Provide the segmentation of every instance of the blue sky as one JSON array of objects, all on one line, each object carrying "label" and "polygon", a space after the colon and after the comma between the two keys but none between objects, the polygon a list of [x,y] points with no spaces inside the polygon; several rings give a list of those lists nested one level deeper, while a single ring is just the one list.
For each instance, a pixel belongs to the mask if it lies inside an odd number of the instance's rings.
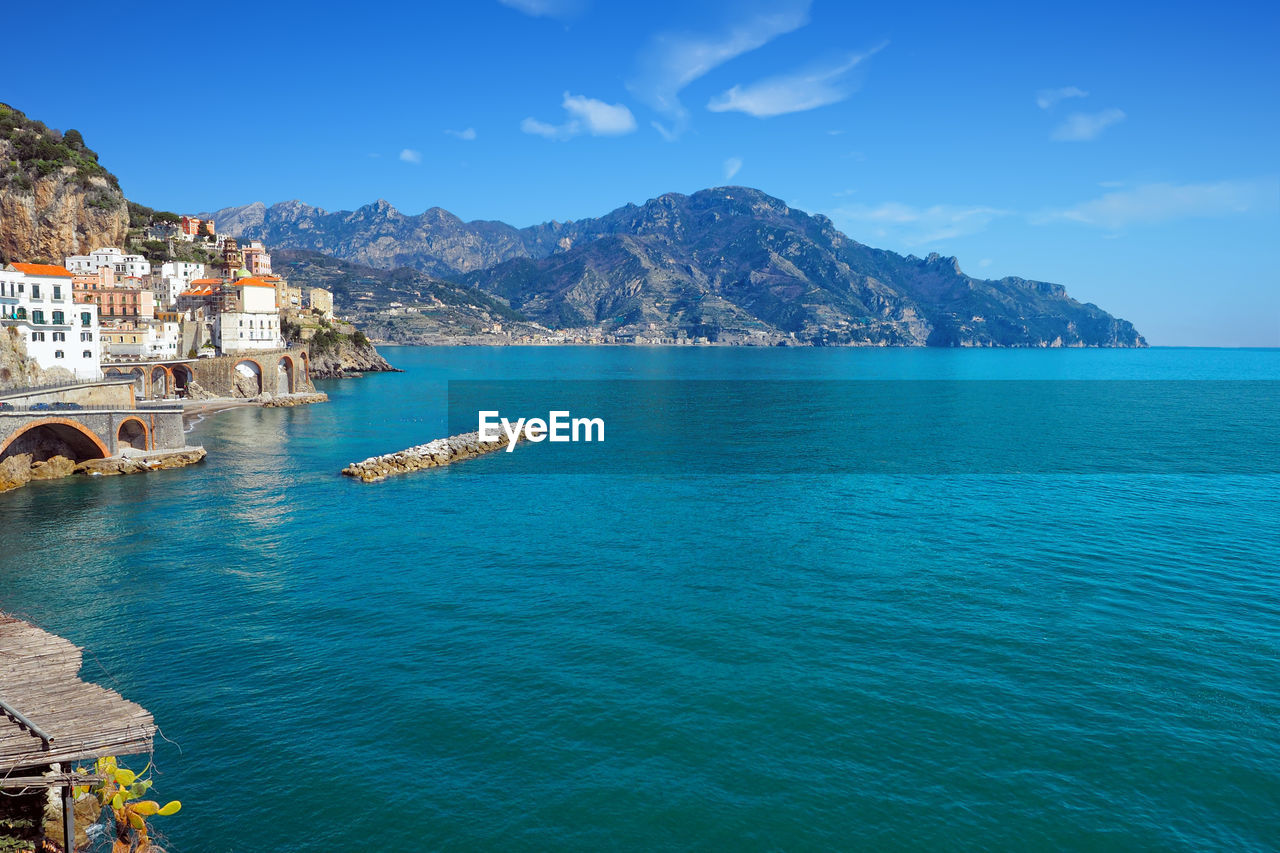
[{"label": "blue sky", "polygon": [[[127,4],[109,18],[98,3],[65,14],[87,31],[85,45],[59,35],[69,61],[7,62],[0,98],[55,127],[78,127],[135,201],[180,212],[297,198],[328,209],[350,209],[383,197],[408,214],[439,205],[466,219],[499,219],[518,225],[599,215],[625,203],[729,183],[755,186],[805,211],[825,213],[857,241],[906,253],[955,255],[972,276],[1018,275],[1063,283],[1072,295],[1130,320],[1156,345],[1280,346],[1280,153],[1280,14],[1272,4],[976,4],[862,5],[832,0],[619,3],[602,0],[481,0],[356,6],[321,1],[309,3]],[[49,15],[27,3],[7,13],[11,32],[48,33]]]}]

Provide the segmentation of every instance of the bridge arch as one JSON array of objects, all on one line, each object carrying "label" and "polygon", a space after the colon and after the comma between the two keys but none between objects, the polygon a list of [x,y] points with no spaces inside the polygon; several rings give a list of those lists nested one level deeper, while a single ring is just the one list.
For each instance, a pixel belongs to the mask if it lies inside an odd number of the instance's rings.
[{"label": "bridge arch", "polygon": [[253,397],[264,392],[264,372],[260,363],[253,359],[242,359],[234,364],[236,397]]},{"label": "bridge arch", "polygon": [[135,367],[123,375],[134,379],[135,392],[137,396],[145,398],[148,394],[148,386],[147,377],[141,367]]},{"label": "bridge arch", "polygon": [[139,450],[147,450],[149,437],[146,424],[139,419],[130,417],[122,421],[117,429],[117,452],[127,446]]},{"label": "bridge arch", "polygon": [[91,459],[105,458],[111,455],[107,445],[91,430],[79,422],[67,418],[51,417],[28,422],[0,443],[0,459],[29,452],[33,461],[44,461],[55,456],[64,456],[78,463]]},{"label": "bridge arch", "polygon": [[174,364],[171,369],[174,390],[181,396],[185,396],[186,388],[194,378],[192,371],[186,364]]},{"label": "bridge arch", "polygon": [[295,368],[293,360],[290,356],[286,355],[280,358],[277,364],[277,371],[276,394],[285,394],[292,393],[295,389]]},{"label": "bridge arch", "polygon": [[165,366],[161,365],[157,365],[150,371],[150,386],[152,391],[152,395],[156,397],[169,397],[172,391],[172,386],[171,375]]}]

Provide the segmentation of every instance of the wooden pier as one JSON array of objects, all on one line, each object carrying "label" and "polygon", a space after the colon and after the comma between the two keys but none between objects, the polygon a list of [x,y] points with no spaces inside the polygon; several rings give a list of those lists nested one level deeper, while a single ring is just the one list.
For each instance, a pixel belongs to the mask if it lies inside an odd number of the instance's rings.
[{"label": "wooden pier", "polygon": [[96,777],[72,773],[77,764],[94,762],[98,757],[150,754],[156,727],[151,713],[112,690],[79,679],[83,651],[67,640],[0,612],[0,788],[8,793],[61,787],[63,794],[64,838],[75,839],[72,786],[92,783]]}]

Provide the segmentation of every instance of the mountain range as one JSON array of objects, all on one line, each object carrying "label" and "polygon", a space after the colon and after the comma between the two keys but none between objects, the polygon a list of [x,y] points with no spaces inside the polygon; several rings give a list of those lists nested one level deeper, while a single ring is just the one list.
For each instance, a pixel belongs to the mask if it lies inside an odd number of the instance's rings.
[{"label": "mountain range", "polygon": [[330,212],[295,201],[228,208],[210,214],[221,231],[278,247],[312,251],[381,270],[407,267],[460,286],[451,293],[496,297],[519,317],[556,329],[595,329],[618,336],[705,337],[712,341],[829,345],[1032,346],[1146,346],[1133,324],[1070,298],[1062,285],[1011,277],[988,281],[964,274],[954,257],[910,257],[861,244],[838,231],[826,216],[805,214],[758,190],[731,185],[684,195],[671,192],[640,205],[629,204],[599,218],[518,228],[496,221],[465,222],[439,207],[408,216],[382,200],[353,211]]}]

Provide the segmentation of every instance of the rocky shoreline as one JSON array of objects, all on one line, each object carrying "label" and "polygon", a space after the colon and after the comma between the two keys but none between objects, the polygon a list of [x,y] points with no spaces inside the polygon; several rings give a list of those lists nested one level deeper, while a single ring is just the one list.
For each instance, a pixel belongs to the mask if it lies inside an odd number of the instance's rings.
[{"label": "rocky shoreline", "polygon": [[371,343],[361,345],[344,341],[332,350],[310,352],[309,374],[311,379],[334,379],[350,377],[372,372],[403,372],[389,364]]},{"label": "rocky shoreline", "polygon": [[472,432],[439,439],[395,453],[372,457],[361,462],[348,464],[341,473],[367,483],[383,480],[390,476],[444,466],[508,448],[508,441],[505,436],[491,442],[481,442],[479,432]]},{"label": "rocky shoreline", "polygon": [[143,452],[133,451],[118,456],[88,460],[79,464],[66,457],[54,456],[47,460],[33,461],[30,454],[17,454],[0,461],[0,492],[16,489],[33,481],[59,479],[78,474],[88,476],[107,476],[133,474],[184,467],[202,461],[207,455],[205,448],[188,446],[179,449]]}]

